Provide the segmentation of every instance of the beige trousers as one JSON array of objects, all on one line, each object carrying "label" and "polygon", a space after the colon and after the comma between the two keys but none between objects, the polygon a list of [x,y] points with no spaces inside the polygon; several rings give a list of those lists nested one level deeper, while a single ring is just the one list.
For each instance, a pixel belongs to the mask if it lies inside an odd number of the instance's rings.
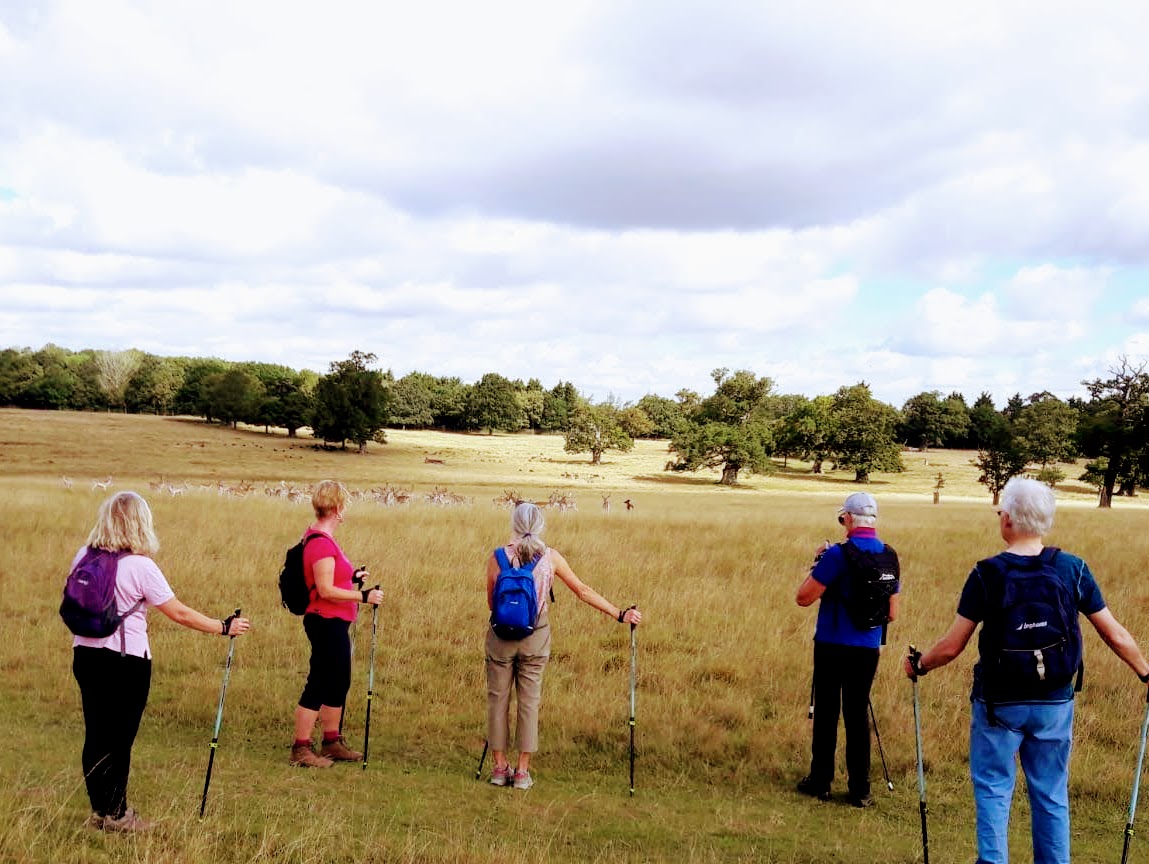
[{"label": "beige trousers", "polygon": [[534,753],[538,748],[538,720],[543,671],[550,655],[551,632],[544,615],[541,624],[530,637],[517,641],[503,641],[488,627],[485,646],[488,707],[487,715],[488,743],[493,751],[507,751],[509,742],[510,700],[512,684],[517,692],[516,744],[519,752]]}]

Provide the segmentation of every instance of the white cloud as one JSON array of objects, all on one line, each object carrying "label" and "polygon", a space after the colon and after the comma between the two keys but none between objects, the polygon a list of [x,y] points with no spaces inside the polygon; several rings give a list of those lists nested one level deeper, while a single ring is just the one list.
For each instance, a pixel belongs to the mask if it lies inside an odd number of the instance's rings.
[{"label": "white cloud", "polygon": [[1144,11],[1131,1],[1096,10],[1062,4],[973,2],[959,8],[907,2],[765,4],[740,0],[711,7],[647,2],[373,4],[339,0],[312,9],[295,4],[57,0],[0,14],[0,80],[20,83],[0,95],[0,343],[127,346],[258,359],[322,369],[354,348],[376,351],[385,365],[474,378],[486,371],[571,381],[600,395],[710,388],[710,368],[749,368],[789,391],[830,392],[856,375],[896,400],[924,389],[1053,389],[1087,376],[1088,360],[1137,343],[1129,324],[1149,322],[1145,300],[1126,317],[1113,312],[1113,289],[1149,267],[1142,227],[1149,219],[1149,57],[1138,37]]}]

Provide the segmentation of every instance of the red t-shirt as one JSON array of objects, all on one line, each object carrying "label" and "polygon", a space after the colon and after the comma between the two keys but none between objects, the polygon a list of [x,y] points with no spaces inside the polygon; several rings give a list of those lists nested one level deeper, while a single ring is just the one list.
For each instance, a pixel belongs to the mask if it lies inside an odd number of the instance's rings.
[{"label": "red t-shirt", "polygon": [[326,558],[335,558],[335,565],[333,582],[335,587],[357,591],[353,581],[354,567],[331,536],[310,527],[304,536],[310,534],[317,535],[304,546],[303,559],[305,578],[311,593],[311,600],[305,613],[314,613],[327,618],[336,618],[354,622],[358,613],[358,602],[351,600],[340,600],[332,601],[321,598],[315,590],[315,581],[313,569],[316,562]]}]

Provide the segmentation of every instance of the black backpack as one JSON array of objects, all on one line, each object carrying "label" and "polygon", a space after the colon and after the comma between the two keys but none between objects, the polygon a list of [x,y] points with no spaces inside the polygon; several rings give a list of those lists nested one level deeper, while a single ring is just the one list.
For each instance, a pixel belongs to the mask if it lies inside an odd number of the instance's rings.
[{"label": "black backpack", "polygon": [[287,550],[279,578],[279,590],[283,607],[295,615],[304,615],[311,600],[311,590],[308,586],[304,570],[303,552],[306,545],[310,540],[324,535],[317,533],[310,533],[299,542]]},{"label": "black backpack", "polygon": [[[884,545],[882,551],[872,552],[863,550],[853,543],[846,541],[838,545],[842,550],[846,564],[846,571],[839,580],[841,601],[852,624],[860,630],[869,630],[878,627],[885,627],[890,619],[890,598],[900,590],[900,566],[896,551],[890,545]],[[886,632],[883,630],[883,644]]]},{"label": "black backpack", "polygon": [[1075,690],[1081,690],[1083,674],[1083,648],[1078,616],[1078,598],[1058,573],[1055,562],[1060,549],[1047,547],[1024,566],[1007,563],[995,556],[978,562],[976,570],[981,579],[986,598],[986,614],[979,639],[981,689],[991,723],[996,722],[993,713],[993,703],[1036,698],[1050,694],[1076,679]]}]

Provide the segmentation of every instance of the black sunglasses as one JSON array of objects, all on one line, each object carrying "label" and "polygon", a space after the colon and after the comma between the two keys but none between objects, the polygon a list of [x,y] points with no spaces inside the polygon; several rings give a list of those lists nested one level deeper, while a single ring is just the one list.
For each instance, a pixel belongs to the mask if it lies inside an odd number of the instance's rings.
[{"label": "black sunglasses", "polygon": [[845,521],[845,513],[841,513],[837,515],[837,520],[840,525],[844,525]]}]

